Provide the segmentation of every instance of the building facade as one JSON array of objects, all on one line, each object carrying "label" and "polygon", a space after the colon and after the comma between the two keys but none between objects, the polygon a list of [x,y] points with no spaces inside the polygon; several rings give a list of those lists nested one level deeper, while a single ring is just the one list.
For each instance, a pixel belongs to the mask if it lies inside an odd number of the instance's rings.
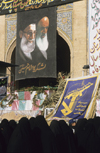
[{"label": "building facade", "polygon": [[[64,63],[65,67],[69,67],[68,73],[70,72],[72,78],[79,77],[83,75],[83,66],[89,64],[89,60],[88,43],[88,1],[85,0],[79,1],[72,3],[68,4],[59,6],[57,8],[57,30],[58,36],[63,42],[64,43],[60,44],[60,49],[62,53],[63,49],[68,53],[68,57],[66,59]],[[16,50],[16,41],[17,21],[17,15],[15,12],[14,14],[2,15],[0,17],[0,51],[0,60],[3,61],[10,63],[14,63],[15,59],[14,51]],[[11,73],[8,69],[7,72],[7,73]],[[68,47],[64,47],[65,43],[67,46]],[[69,63],[69,64],[66,62],[67,60]]]}]

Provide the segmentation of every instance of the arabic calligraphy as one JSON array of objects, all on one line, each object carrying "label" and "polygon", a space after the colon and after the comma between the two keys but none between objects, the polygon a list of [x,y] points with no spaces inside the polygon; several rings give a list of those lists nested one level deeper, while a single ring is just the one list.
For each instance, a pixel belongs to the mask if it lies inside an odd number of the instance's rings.
[{"label": "arabic calligraphy", "polygon": [[9,13],[13,12],[12,11],[13,8],[16,13],[18,8],[22,10],[23,9],[27,10],[32,9],[37,9],[41,7],[42,7],[43,3],[44,4],[50,5],[48,4],[51,3],[55,0],[26,0],[26,2],[24,2],[21,0],[12,0],[6,1],[8,0],[2,0],[2,2],[0,4],[0,8],[3,10],[9,10]]},{"label": "arabic calligraphy", "polygon": [[90,66],[92,70],[93,75],[94,73],[98,73],[100,70],[100,63],[99,65],[100,61],[100,29],[96,29],[96,32],[93,38],[92,48],[91,46],[90,51]]},{"label": "arabic calligraphy", "polygon": [[97,55],[96,59],[93,54],[93,56],[91,56],[92,62],[91,64],[90,62],[90,66],[94,68],[94,71],[93,69],[92,73],[99,72],[100,70],[100,66],[96,64],[96,62],[99,58],[100,61],[100,52],[98,57]]},{"label": "arabic calligraphy", "polygon": [[[79,101],[77,106],[76,107],[75,111],[77,111],[73,113],[76,114],[82,115],[84,111],[85,111],[87,106],[87,102],[83,102]],[[78,109],[77,110],[77,108],[78,108]]]},{"label": "arabic calligraphy", "polygon": [[80,108],[84,107],[85,108],[87,106],[81,105],[76,106],[78,107],[82,107]]},{"label": "arabic calligraphy", "polygon": [[91,7],[92,11],[90,12],[94,12],[96,13],[92,14],[91,18],[94,23],[92,29],[96,28],[96,26],[97,28],[100,21],[100,5],[99,7],[100,3],[100,0],[93,0],[91,3]]},{"label": "arabic calligraphy", "polygon": [[[95,42],[94,43],[93,41],[93,46],[90,50],[90,53],[95,53],[95,52],[100,50],[100,29],[96,29],[97,32],[93,39],[95,41],[97,41]],[[98,42],[99,43],[95,43],[97,42]]]},{"label": "arabic calligraphy", "polygon": [[34,72],[42,70],[46,68],[46,64],[42,63],[38,63],[37,65],[30,65],[28,62],[26,66],[25,64],[20,65],[20,68],[18,72],[20,74],[24,73],[26,75],[29,71]]},{"label": "arabic calligraphy", "polygon": [[38,6],[36,5],[32,5],[28,7],[25,8],[25,11],[32,9],[35,9],[36,7],[36,9],[41,7],[42,5],[42,4],[41,2]]},{"label": "arabic calligraphy", "polygon": [[18,0],[13,0],[13,8],[17,8],[19,5],[21,10],[22,9],[26,6],[28,5],[28,0],[27,1],[23,3],[22,1]]}]

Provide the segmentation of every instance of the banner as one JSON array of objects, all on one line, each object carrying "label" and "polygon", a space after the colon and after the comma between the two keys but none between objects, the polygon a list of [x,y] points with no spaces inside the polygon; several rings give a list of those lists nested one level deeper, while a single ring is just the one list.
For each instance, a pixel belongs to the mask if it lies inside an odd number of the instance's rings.
[{"label": "banner", "polygon": [[71,79],[67,80],[64,90],[58,103],[56,107],[55,106],[55,110],[52,114],[52,115],[47,118],[47,120],[58,119],[58,120],[63,119],[67,121],[76,120],[82,118],[91,118],[95,115],[96,101],[96,95],[98,90],[100,77],[99,75],[94,75],[96,76],[87,76],[83,78]]},{"label": "banner", "polygon": [[7,89],[8,77],[2,77],[4,78],[0,78],[0,100],[1,100],[5,97],[7,93]]},{"label": "banner", "polygon": [[56,78],[56,26],[57,28],[56,22],[57,18],[56,17],[56,7],[51,7],[49,8],[48,8],[23,12],[18,13],[17,18],[17,39],[16,58],[16,64],[20,66],[16,68],[15,80],[16,79],[17,80],[29,78],[46,77],[46,78],[49,77]]},{"label": "banner", "polygon": [[89,29],[89,57],[90,65],[89,63],[90,67],[90,74],[100,73],[100,61],[99,63],[100,59],[100,12],[99,14],[100,10],[100,1],[96,0],[89,0],[89,5],[88,3],[89,9],[89,18],[88,16],[89,22],[89,27],[88,25]]},{"label": "banner", "polygon": [[36,0],[16,0],[18,1],[14,0],[1,0],[0,5],[0,15],[5,14],[15,13],[20,11],[24,11],[36,9],[48,7],[53,6],[57,6],[62,4],[66,4],[78,1],[80,0],[40,0],[42,1]]}]

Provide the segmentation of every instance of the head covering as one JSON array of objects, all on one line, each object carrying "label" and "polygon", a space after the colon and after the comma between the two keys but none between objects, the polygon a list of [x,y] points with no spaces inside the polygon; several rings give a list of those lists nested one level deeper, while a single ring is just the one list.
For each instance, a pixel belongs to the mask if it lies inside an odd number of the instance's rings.
[{"label": "head covering", "polygon": [[50,126],[51,129],[55,136],[57,149],[58,149],[58,153],[62,153],[60,152],[65,153],[67,152],[67,145],[65,141],[63,133],[60,125],[59,121],[55,120],[52,120]]},{"label": "head covering", "polygon": [[87,122],[85,126],[84,133],[82,134],[84,134],[82,138],[83,138],[83,141],[80,142],[84,142],[82,144],[84,147],[86,151],[86,153],[91,153],[98,152],[98,150],[96,146],[97,140],[97,136],[94,125],[93,120],[95,119],[91,119],[87,120]]},{"label": "head covering", "polygon": [[31,117],[29,120],[30,126],[32,131],[34,128],[35,117]]},{"label": "head covering", "polygon": [[97,132],[100,127],[100,117],[96,116],[98,117],[96,117],[93,119],[94,123],[94,125]]},{"label": "head covering", "polygon": [[9,123],[9,125],[12,131],[14,131],[15,127],[16,129],[17,124],[15,120],[10,120]]},{"label": "head covering", "polygon": [[18,124],[14,131],[13,132],[8,145],[7,149],[7,153],[32,153],[31,145],[30,140],[30,130],[31,132],[29,121],[26,117],[24,117],[20,119]]},{"label": "head covering", "polygon": [[92,152],[91,153],[95,152],[94,149],[94,144],[95,144],[94,140],[96,135],[95,134],[95,129],[94,124],[92,119],[87,120],[85,119],[79,119],[76,125],[76,131],[75,133],[77,144],[78,153],[88,153]]},{"label": "head covering", "polygon": [[78,131],[78,133],[82,130],[83,130],[86,123],[87,123],[87,119],[85,118],[80,118],[77,122],[75,128],[75,133],[77,133]]},{"label": "head covering", "polygon": [[6,153],[6,150],[7,146],[4,138],[0,130],[0,153]]},{"label": "head covering", "polygon": [[13,131],[11,129],[9,125],[9,123],[7,119],[3,119],[0,125],[0,130],[4,138],[6,146],[5,146],[6,148],[9,142],[9,140]]},{"label": "head covering", "polygon": [[[22,30],[24,30],[28,25],[33,24],[33,23],[37,25],[40,20],[44,17],[47,16],[48,18],[49,14],[49,9],[51,8],[48,8],[44,9],[38,9],[38,11],[36,10],[32,10],[20,12],[17,13],[17,21],[18,25],[17,23],[17,29]],[[41,12],[42,10],[42,14]]]},{"label": "head covering", "polygon": [[74,134],[72,130],[64,120],[60,120],[59,122],[64,138],[64,142],[66,147],[66,151],[68,151],[68,153],[77,153],[77,150],[75,140]]},{"label": "head covering", "polygon": [[[44,153],[57,153],[57,149],[55,139],[55,137],[49,126],[46,121],[44,117],[45,116],[40,115],[36,117],[34,124],[34,133],[39,132],[37,136],[36,145],[37,143],[37,153],[41,152]],[[39,147],[40,144],[41,148]],[[38,144],[39,142],[39,145]]]},{"label": "head covering", "polygon": [[18,12],[17,16],[17,20],[18,24],[17,25],[17,29],[18,29],[23,31],[25,28],[31,24],[35,24],[36,23],[36,19],[34,20],[32,13],[32,11],[25,11],[23,12]]}]

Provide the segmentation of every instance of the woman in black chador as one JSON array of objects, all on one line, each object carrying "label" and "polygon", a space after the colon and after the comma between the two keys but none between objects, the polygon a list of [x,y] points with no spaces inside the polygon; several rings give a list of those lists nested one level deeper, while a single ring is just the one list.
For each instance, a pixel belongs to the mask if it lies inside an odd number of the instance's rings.
[{"label": "woman in black chador", "polygon": [[12,133],[13,132],[17,125],[17,122],[16,121],[12,119],[12,120],[9,121],[9,125],[11,129]]},{"label": "woman in black chador", "polygon": [[12,134],[12,131],[9,125],[9,123],[7,119],[3,119],[1,122],[0,127],[0,131],[3,137],[4,142],[5,146],[4,147],[5,151],[6,151],[9,141],[10,138]]},{"label": "woman in black chador", "polygon": [[46,121],[44,117],[45,116],[39,115],[41,116],[37,116],[35,119],[34,124],[33,135],[35,138],[35,148],[38,148],[34,150],[35,152],[36,153],[41,153],[39,152],[44,153],[57,153],[57,149],[56,144],[55,137],[49,126]]},{"label": "woman in black chador", "polygon": [[65,144],[64,140],[65,142],[64,138],[60,125],[58,121],[57,120],[53,120],[50,125],[50,127],[55,136],[56,140],[56,142],[58,153],[64,152],[62,153],[66,152],[66,148],[65,150],[66,146]]},{"label": "woman in black chador", "polygon": [[24,117],[20,119],[18,124],[14,131],[13,132],[13,133],[10,139],[7,149],[7,153],[32,153],[31,145],[30,136],[31,130],[30,126],[29,121],[26,117]]},{"label": "woman in black chador", "polygon": [[76,148],[74,136],[72,129],[70,128],[64,120],[60,120],[60,121],[53,120],[50,125],[50,127],[54,134],[55,134],[56,140],[58,151],[59,153],[63,152],[64,153],[68,152],[66,153],[76,153]]},{"label": "woman in black chador", "polygon": [[98,138],[95,128],[94,123],[94,119],[88,119],[88,120],[84,118],[85,119],[79,119],[76,125],[76,129],[75,136],[77,141],[78,153],[96,153],[94,152],[98,153],[100,152],[97,144],[98,142]]}]

